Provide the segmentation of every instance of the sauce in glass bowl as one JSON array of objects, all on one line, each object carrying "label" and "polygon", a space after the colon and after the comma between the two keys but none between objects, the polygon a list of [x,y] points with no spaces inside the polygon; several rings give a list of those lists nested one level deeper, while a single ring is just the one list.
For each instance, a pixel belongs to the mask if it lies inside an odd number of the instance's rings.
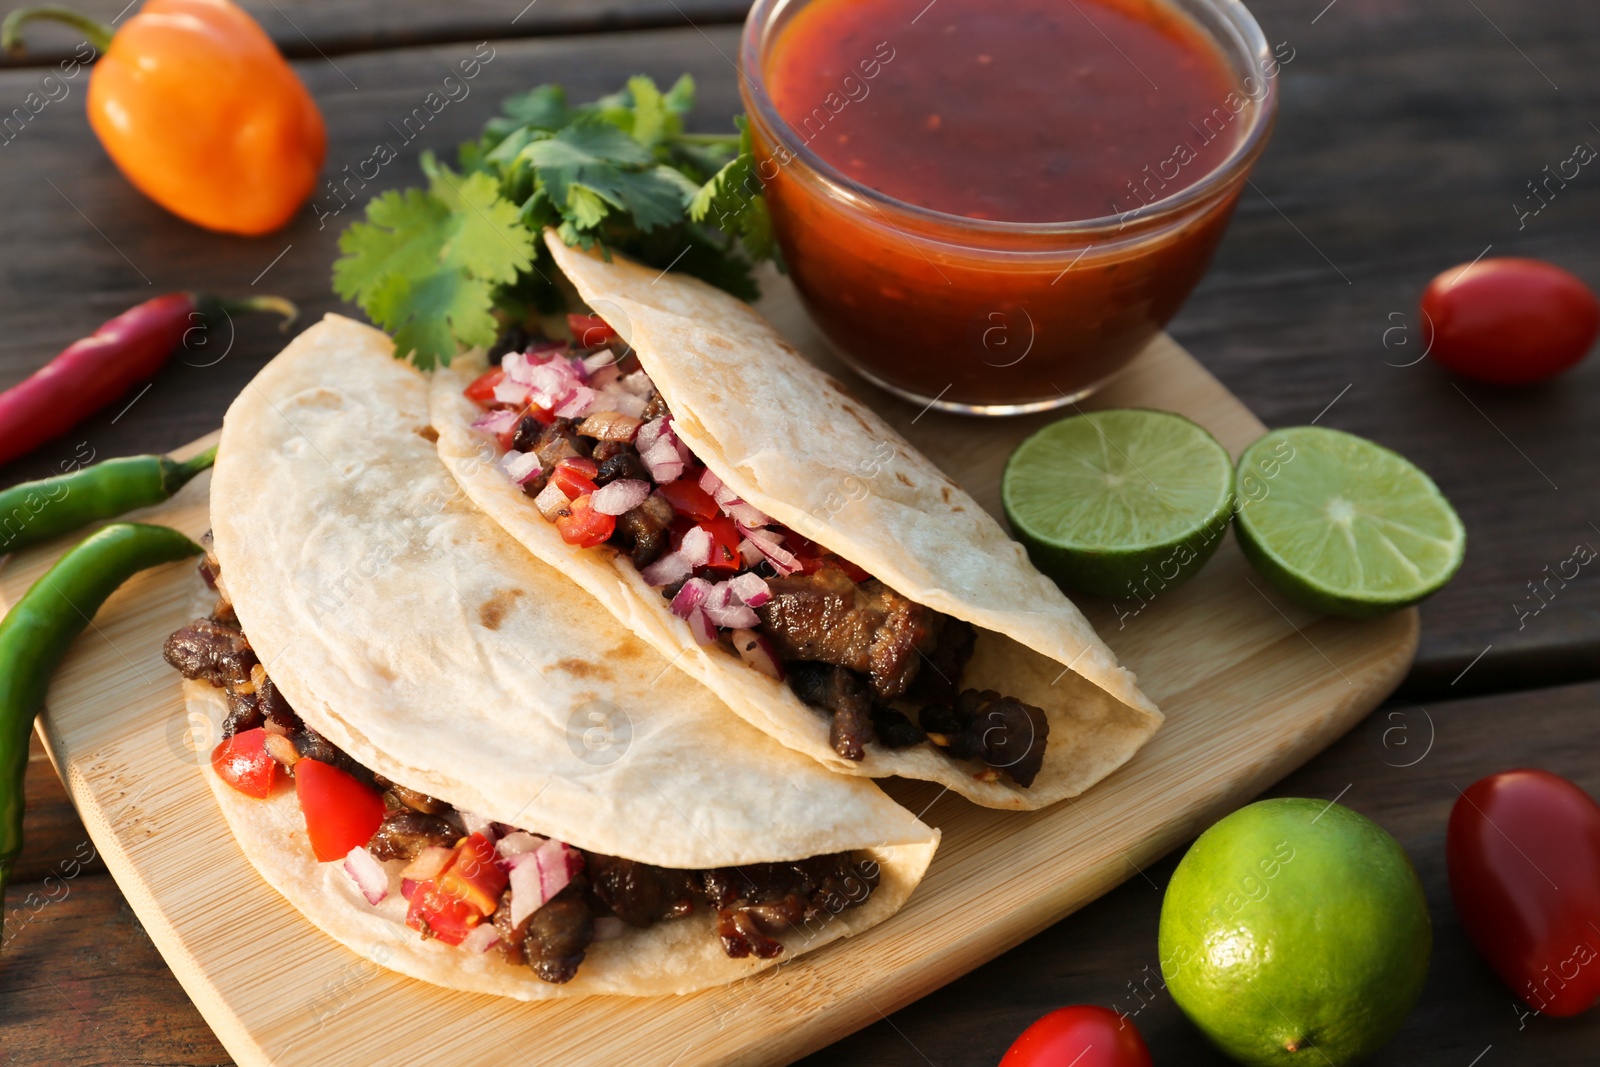
[{"label": "sauce in glass bowl", "polygon": [[1246,11],[1228,0],[760,0],[745,31],[743,85],[763,182],[787,265],[812,316],[837,349],[864,375],[909,398],[954,410],[1005,413],[1054,407],[1082,395],[1121,369],[1172,316],[1207,266],[1274,112],[1277,63]]}]

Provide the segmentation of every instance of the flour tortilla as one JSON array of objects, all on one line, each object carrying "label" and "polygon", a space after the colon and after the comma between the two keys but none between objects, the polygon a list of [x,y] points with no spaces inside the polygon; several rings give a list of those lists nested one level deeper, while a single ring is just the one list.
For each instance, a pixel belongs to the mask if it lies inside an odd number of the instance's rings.
[{"label": "flour tortilla", "polygon": [[[789,957],[877,923],[900,908],[930,862],[939,835],[870,784],[830,775],[734,718],[706,691],[629,633],[574,584],[533,559],[466,500],[433,449],[423,376],[395,358],[384,334],[331,315],[296,339],[246,387],[226,416],[211,491],[211,517],[223,580],[243,628],[275,683],[308,725],[384,777],[475,813],[590,850],[672,868],[701,868],[789,860],[845,850],[866,850],[878,860],[883,880],[866,904],[785,936]],[[384,943],[388,967],[440,985],[534,999],[601,993],[648,995],[686,992],[748,976],[772,962],[726,958],[705,913],[597,944],[571,983],[553,986],[489,953],[477,958],[406,931],[398,893],[375,909],[358,896],[338,863],[315,862],[291,790],[257,802],[223,785],[206,772],[243,850],[266,879],[323,930],[360,953]],[[190,684],[195,709],[214,708],[217,692]]]},{"label": "flour tortilla", "polygon": [[479,411],[461,390],[485,366],[481,355],[467,354],[435,376],[431,406],[440,455],[473,500],[538,557],[574,579],[639,635],[767,734],[839,772],[874,777],[899,776],[935,781],[984,806],[1032,810],[1077,795],[1129,759],[1162,722],[1161,714],[1073,605],[972,498],[877,416],[795,350],[752,307],[689,276],[650,270],[614,253],[610,262],[547,237],[546,244],[581,296],[624,336],[674,413],[674,429],[702,462],[737,494],[779,522],[857,564],[909,599],[975,625],[979,631],[977,650],[962,679],[964,686],[996,689],[1044,709],[1051,725],[1044,763],[1031,788],[973,778],[974,765],[955,762],[926,744],[894,751],[872,744],[861,762],[844,760],[829,745],[827,719],[798,699],[787,686],[752,670],[719,648],[703,648],[626,558],[608,550],[570,547],[501,471],[474,458],[495,444],[469,426]]}]

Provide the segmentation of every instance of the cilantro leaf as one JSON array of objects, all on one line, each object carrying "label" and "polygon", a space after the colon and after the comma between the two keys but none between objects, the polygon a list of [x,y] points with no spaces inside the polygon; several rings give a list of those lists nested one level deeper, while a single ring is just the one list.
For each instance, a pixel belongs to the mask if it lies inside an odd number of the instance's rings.
[{"label": "cilantro leaf", "polygon": [[740,119],[737,135],[686,133],[683,125],[696,97],[694,80],[685,74],[664,92],[647,76],[631,77],[623,89],[587,104],[572,105],[559,85],[543,85],[509,98],[478,140],[461,145],[456,172],[424,153],[421,161],[428,187],[380,194],[341,236],[333,283],[342,298],[359,303],[373,321],[395,335],[397,354],[429,368],[465,347],[491,344],[502,327],[564,306],[552,258],[537,234],[550,228],[569,245],[630,254],[650,266],[692,274],[747,300],[758,296],[752,266],[777,255],[748,130]]}]

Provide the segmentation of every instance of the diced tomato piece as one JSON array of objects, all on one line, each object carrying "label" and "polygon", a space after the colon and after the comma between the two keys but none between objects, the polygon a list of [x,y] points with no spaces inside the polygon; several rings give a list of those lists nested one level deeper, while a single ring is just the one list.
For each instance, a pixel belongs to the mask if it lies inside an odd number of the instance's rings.
[{"label": "diced tomato piece", "polygon": [[587,548],[601,544],[610,538],[615,529],[616,517],[597,512],[593,509],[591,496],[586,494],[577,498],[556,513],[555,524],[564,541],[575,546]]},{"label": "diced tomato piece", "polygon": [[584,457],[569,457],[559,461],[551,474],[551,482],[557,485],[568,498],[573,500],[593,493],[598,489],[594,480],[598,473],[598,465],[591,459]]},{"label": "diced tomato piece", "polygon": [[657,489],[679,514],[688,516],[700,523],[715,518],[720,514],[720,510],[713,497],[692,480],[682,478],[660,485]]},{"label": "diced tomato piece", "polygon": [[711,534],[712,544],[708,566],[713,569],[731,571],[742,569],[745,565],[738,548],[742,537],[732,519],[727,517],[718,517],[700,525]]},{"label": "diced tomato piece", "polygon": [[263,727],[240,732],[222,742],[214,749],[211,760],[216,773],[233,788],[252,797],[267,798],[278,781],[279,764],[263,748],[268,733]]},{"label": "diced tomato piece", "polygon": [[320,862],[342,860],[353,848],[365,845],[378,828],[385,814],[385,806],[378,793],[342,770],[313,759],[302,759],[295,766],[296,791],[314,853]]},{"label": "diced tomato piece", "polygon": [[594,347],[611,343],[619,338],[617,332],[598,316],[575,314],[567,314],[567,322],[578,347]]},{"label": "diced tomato piece", "polygon": [[509,874],[496,863],[496,851],[494,845],[480,833],[474,833],[456,846],[455,855],[438,879],[437,884],[440,891],[463,900],[474,907],[485,916],[492,915],[498,906],[500,896],[508,884]]},{"label": "diced tomato piece", "polygon": [[464,395],[468,398],[481,403],[486,403],[493,400],[495,387],[504,379],[505,373],[503,369],[497,367],[491,369],[478,377],[464,390]]},{"label": "diced tomato piece", "polygon": [[459,945],[482,919],[482,915],[468,903],[441,890],[433,882],[420,882],[414,887],[407,910],[406,925],[448,945]]},{"label": "diced tomato piece", "polygon": [[853,582],[867,581],[871,576],[869,572],[829,551],[822,546],[793,531],[786,531],[784,545],[797,559],[804,574],[811,575],[826,566],[842,570]]}]

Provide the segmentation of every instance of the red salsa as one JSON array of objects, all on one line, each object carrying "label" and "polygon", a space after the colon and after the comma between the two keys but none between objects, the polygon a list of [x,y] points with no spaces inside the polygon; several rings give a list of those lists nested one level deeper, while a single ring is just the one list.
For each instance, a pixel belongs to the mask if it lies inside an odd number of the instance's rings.
[{"label": "red salsa", "polygon": [[[1232,210],[1237,183],[1172,226],[1144,220],[1144,208],[1200,181],[1231,155],[1254,122],[1272,72],[1240,85],[1233,67],[1199,25],[1155,0],[815,0],[801,8],[765,45],[762,75],[774,107],[790,129],[780,134],[755,118],[757,147],[787,260],[813,314],[833,341],[873,377],[904,392],[980,405],[1035,403],[1079,390],[1112,374],[1169,319],[1203,271]],[[954,218],[900,215],[828,190],[794,154],[804,145],[854,186]],[[1110,218],[1115,236],[1077,237],[963,227],[962,219],[1038,225]]]}]

